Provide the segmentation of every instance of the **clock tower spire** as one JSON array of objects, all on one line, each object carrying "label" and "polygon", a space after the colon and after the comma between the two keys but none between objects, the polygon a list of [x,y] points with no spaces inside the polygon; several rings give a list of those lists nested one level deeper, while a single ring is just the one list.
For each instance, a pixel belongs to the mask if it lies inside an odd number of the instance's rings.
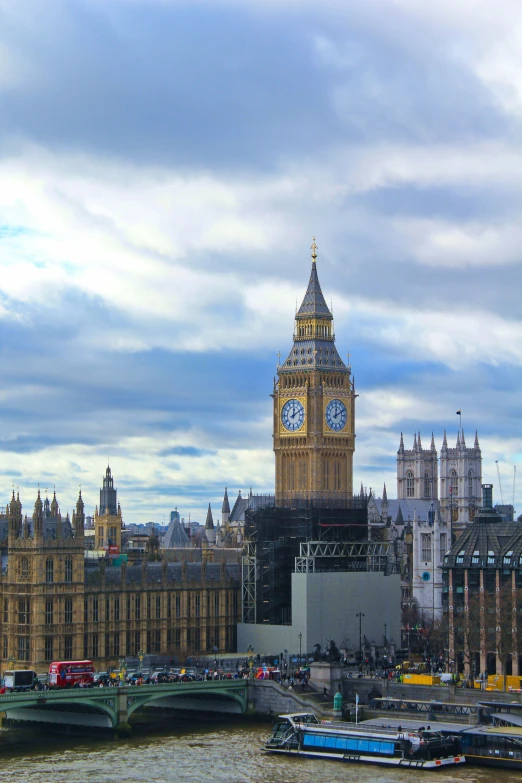
[{"label": "clock tower spire", "polygon": [[345,365],[336,349],[332,315],[323,296],[317,272],[317,247],[314,236],[312,247],[312,267],[308,286],[302,303],[296,313],[292,349],[283,364],[279,364],[274,392],[274,448],[276,460],[276,497],[283,502],[299,496],[315,499],[344,499],[352,496],[353,454],[355,441],[354,420],[355,392],[350,368]]}]

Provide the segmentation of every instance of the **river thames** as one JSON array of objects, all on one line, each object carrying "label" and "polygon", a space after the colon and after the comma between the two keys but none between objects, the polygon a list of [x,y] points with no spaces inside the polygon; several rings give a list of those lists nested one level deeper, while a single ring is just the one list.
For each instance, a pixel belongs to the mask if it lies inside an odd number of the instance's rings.
[{"label": "river thames", "polygon": [[446,783],[487,783],[515,783],[520,781],[519,773],[508,771],[494,771],[481,767],[463,766],[439,772],[417,772],[317,760],[295,759],[263,754],[261,747],[270,730],[270,723],[220,723],[200,727],[192,721],[182,726],[171,727],[168,732],[136,732],[132,738],[125,740],[69,737],[25,731],[8,730],[0,731],[0,780],[9,783],[172,783],[343,783],[418,783],[419,779],[431,783],[435,780]]}]

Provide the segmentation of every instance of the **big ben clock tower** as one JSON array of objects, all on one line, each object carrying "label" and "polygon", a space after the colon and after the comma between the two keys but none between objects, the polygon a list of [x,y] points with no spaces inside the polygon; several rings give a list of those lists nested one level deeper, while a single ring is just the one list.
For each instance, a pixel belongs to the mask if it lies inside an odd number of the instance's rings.
[{"label": "big ben clock tower", "polygon": [[355,444],[354,416],[356,395],[350,369],[342,361],[336,349],[332,315],[322,293],[317,272],[317,247],[314,240],[312,246],[312,266],[309,284],[301,306],[296,314],[293,346],[285,362],[279,366],[273,394],[274,404],[274,447],[276,462],[276,494],[278,501],[284,502],[300,496],[312,499],[346,499],[352,496],[353,456]]}]

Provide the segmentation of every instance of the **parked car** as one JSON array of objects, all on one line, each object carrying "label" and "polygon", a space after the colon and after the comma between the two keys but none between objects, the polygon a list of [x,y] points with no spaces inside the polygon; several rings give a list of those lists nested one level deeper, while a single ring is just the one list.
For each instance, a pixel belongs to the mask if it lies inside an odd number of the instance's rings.
[{"label": "parked car", "polygon": [[139,680],[145,681],[149,676],[145,673],[140,671],[136,671],[128,674],[127,678],[127,682],[131,684],[135,684]]},{"label": "parked car", "polygon": [[161,684],[168,683],[173,681],[173,675],[167,672],[163,671],[157,671],[152,674],[151,679],[152,683]]},{"label": "parked car", "polygon": [[104,686],[108,686],[111,682],[111,675],[105,672],[99,673],[94,673],[94,681],[93,683],[94,687]]}]

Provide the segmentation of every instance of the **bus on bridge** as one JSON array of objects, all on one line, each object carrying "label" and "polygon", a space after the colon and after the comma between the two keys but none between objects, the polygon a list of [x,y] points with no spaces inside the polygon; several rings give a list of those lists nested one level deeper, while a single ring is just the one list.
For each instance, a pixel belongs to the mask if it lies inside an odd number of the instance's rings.
[{"label": "bus on bridge", "polygon": [[49,686],[59,688],[68,688],[76,686],[88,687],[92,687],[94,680],[94,666],[92,660],[84,660],[82,661],[74,661],[52,662],[49,668]]}]

